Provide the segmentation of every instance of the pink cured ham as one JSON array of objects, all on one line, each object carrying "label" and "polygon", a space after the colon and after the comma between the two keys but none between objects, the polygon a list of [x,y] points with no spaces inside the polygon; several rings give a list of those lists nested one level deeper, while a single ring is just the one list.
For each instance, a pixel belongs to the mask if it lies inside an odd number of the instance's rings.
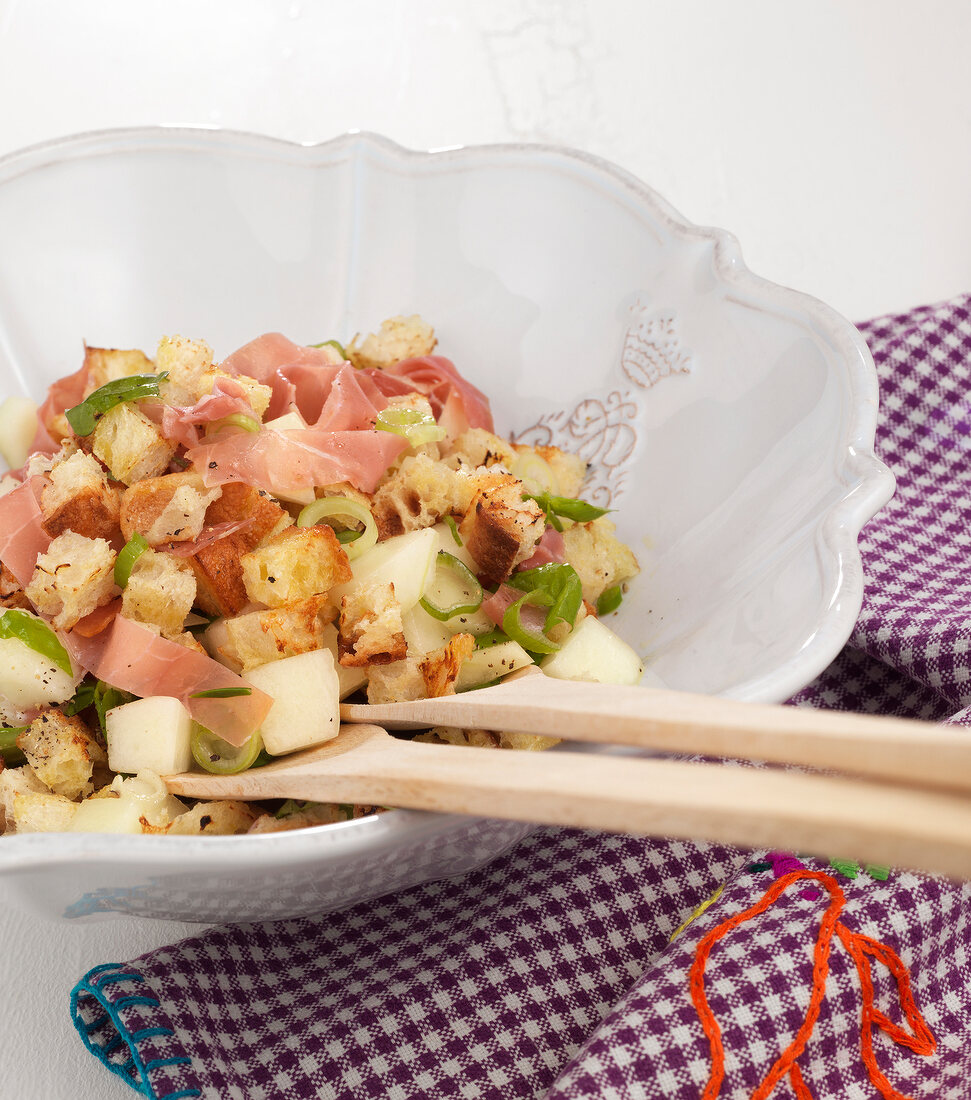
[{"label": "pink cured ham", "polygon": [[488,399],[483,393],[461,376],[451,361],[443,356],[427,356],[403,360],[388,369],[383,373],[409,382],[415,389],[429,397],[437,419],[453,394],[461,401],[465,417],[470,427],[494,431],[494,426]]},{"label": "pink cured ham", "polygon": [[196,539],[166,544],[155,548],[164,551],[176,557],[186,558],[194,556],[202,550],[239,531],[244,530],[252,525],[254,521],[253,516],[244,519],[219,523],[204,529]]},{"label": "pink cured ham", "polygon": [[43,515],[39,502],[39,497],[44,478],[34,477],[0,498],[0,560],[24,588],[29,583],[39,555],[47,551],[52,538],[42,529]]},{"label": "pink cured ham", "polygon": [[211,394],[204,395],[194,406],[162,406],[161,421],[162,432],[169,439],[191,448],[199,443],[199,425],[213,422],[232,415],[241,415],[256,418],[242,385],[231,378],[217,378]]},{"label": "pink cured ham", "polygon": [[531,557],[516,566],[516,571],[521,571],[547,564],[563,564],[566,560],[566,553],[565,544],[561,533],[551,526],[547,526]]},{"label": "pink cured ham", "polygon": [[87,365],[83,365],[76,372],[56,381],[49,387],[47,397],[38,410],[38,429],[31,447],[31,451],[52,454],[58,449],[58,445],[49,433],[55,418],[82,401],[88,384],[89,374]]},{"label": "pink cured ham", "polygon": [[273,419],[292,410],[298,411],[308,423],[313,423],[320,414],[334,377],[343,360],[333,347],[314,348],[297,345],[279,333],[269,333],[249,342],[231,355],[220,366],[228,374],[243,374],[254,378],[262,384],[270,386],[273,392],[265,419]]},{"label": "pink cured ham", "polygon": [[[259,727],[272,705],[272,699],[208,656],[157,635],[143,625],[118,615],[106,630],[88,639],[73,633],[60,636],[75,663],[104,682],[140,697],[175,696],[186,706],[192,718],[234,746],[240,746]],[[252,694],[221,698],[192,698],[194,693],[221,688],[248,688]]]},{"label": "pink cured ham", "polygon": [[209,487],[237,481],[268,490],[273,495],[289,495],[296,491],[346,481],[364,492],[372,493],[390,465],[408,445],[401,436],[375,430],[330,432],[311,429],[280,431],[266,429],[256,434],[242,433],[191,449],[185,453]]}]

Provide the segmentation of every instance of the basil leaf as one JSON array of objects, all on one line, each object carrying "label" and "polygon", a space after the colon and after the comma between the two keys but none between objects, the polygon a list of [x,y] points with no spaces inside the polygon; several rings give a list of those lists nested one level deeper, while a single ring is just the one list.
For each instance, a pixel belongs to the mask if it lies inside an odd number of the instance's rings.
[{"label": "basil leaf", "polygon": [[93,392],[77,405],[66,411],[65,415],[72,429],[77,436],[87,436],[93,431],[100,417],[119,404],[149,397],[159,397],[159,384],[168,377],[167,371],[160,374],[143,374],[133,375],[111,381]]},{"label": "basil leaf", "polygon": [[243,696],[249,696],[252,692],[252,688],[239,686],[241,687],[230,687],[210,689],[204,690],[190,694],[189,698],[227,698]]}]

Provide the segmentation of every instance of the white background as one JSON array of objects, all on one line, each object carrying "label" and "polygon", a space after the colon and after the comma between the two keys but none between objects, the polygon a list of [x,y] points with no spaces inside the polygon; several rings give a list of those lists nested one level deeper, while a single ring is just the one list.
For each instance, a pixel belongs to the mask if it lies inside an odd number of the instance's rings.
[{"label": "white background", "polygon": [[[365,0],[312,3],[308,0],[0,0],[0,154],[46,138],[98,128],[155,123],[203,124],[250,130],[299,141],[323,140],[349,129],[375,130],[414,148],[513,140],[563,143],[605,156],[645,179],[691,220],[733,230],[753,271],[821,298],[854,320],[971,290],[971,79],[967,60],[971,7],[957,0],[904,4],[886,0],[817,0],[815,4],[682,0]],[[93,925],[43,924],[5,907],[0,884],[0,1096],[47,1100],[136,1095],[87,1056],[68,1021],[68,992],[79,976],[96,963],[125,960],[193,932],[192,926],[125,920]]]}]

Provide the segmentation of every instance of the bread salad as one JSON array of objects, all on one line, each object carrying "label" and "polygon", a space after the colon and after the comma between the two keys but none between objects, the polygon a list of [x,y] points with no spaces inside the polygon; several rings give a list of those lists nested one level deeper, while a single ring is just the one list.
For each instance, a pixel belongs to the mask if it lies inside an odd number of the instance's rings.
[{"label": "bread salad", "polygon": [[[586,462],[553,446],[524,446],[495,435],[488,399],[436,351],[435,333],[420,317],[392,317],[366,338],[301,347],[278,333],[258,337],[217,365],[207,343],[179,337],[162,338],[153,361],[139,351],[86,347],[81,369],[53,384],[41,407],[17,396],[0,405],[0,451],[11,470],[0,479],[0,818],[5,833],[76,831],[188,834],[263,832],[335,821],[380,809],[303,803],[184,802],[168,794],[163,777],[195,768],[222,773],[239,771],[338,736],[340,700],[360,691],[371,703],[404,700],[475,689],[534,662],[551,677],[634,683],[643,673],[638,655],[600,620],[617,606],[638,565],[607,514],[582,499]],[[496,731],[435,729],[421,739],[509,748],[545,748],[552,740]]]}]

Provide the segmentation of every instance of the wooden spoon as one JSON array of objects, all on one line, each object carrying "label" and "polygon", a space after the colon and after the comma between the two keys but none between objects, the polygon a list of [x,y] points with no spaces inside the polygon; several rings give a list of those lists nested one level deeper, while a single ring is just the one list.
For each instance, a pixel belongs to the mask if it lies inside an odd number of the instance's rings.
[{"label": "wooden spoon", "polygon": [[188,773],[165,778],[171,792],[196,798],[293,799],[395,806],[632,833],[705,839],[752,847],[767,846],[933,871],[960,877],[971,877],[971,799],[924,789],[775,770],[562,751],[535,753],[436,745],[398,740],[374,724],[343,725],[337,738],[319,747],[286,757],[269,765],[230,776]]},{"label": "wooden spoon", "polygon": [[558,680],[532,669],[513,674],[496,686],[438,698],[386,704],[342,704],[341,715],[343,722],[372,722],[394,730],[440,725],[543,734],[572,741],[605,742],[681,754],[697,754],[812,766],[937,788],[971,791],[971,730],[961,727],[811,708],[737,702],[716,697],[634,686],[630,687]]}]

